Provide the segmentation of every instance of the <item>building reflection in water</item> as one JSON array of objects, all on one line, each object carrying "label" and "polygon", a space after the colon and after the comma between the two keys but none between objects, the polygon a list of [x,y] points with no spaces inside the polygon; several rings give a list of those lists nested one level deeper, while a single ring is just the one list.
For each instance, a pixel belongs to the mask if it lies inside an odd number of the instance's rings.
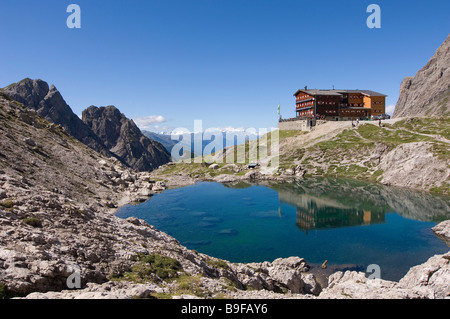
[{"label": "building reflection in water", "polygon": [[373,224],[380,224],[385,222],[385,213],[383,209],[377,211],[365,210],[345,205],[333,199],[316,197],[308,194],[297,194],[293,192],[286,192],[280,191],[279,194],[280,203],[286,203],[296,207],[296,222],[298,227],[303,231],[307,232],[311,230],[357,226]]},{"label": "building reflection in water", "polygon": [[[309,230],[355,226],[385,223],[385,214],[394,212],[406,218],[422,221],[432,221],[437,223],[449,219],[450,205],[450,197],[436,196],[428,193],[353,180],[347,180],[328,178],[311,178],[283,183],[260,182],[259,185],[266,186],[277,191],[279,199],[279,213],[282,217],[282,202],[296,208],[297,226],[303,231],[308,232]],[[252,184],[242,182],[234,185],[225,185],[231,188],[249,188]]]},{"label": "building reflection in water", "polygon": [[360,211],[356,209],[346,209],[330,207],[319,208],[313,204],[311,207],[307,210],[297,207],[297,226],[302,230],[307,232],[312,229],[316,229],[337,228],[342,227],[355,226],[385,223],[385,213],[373,213],[370,211]]}]

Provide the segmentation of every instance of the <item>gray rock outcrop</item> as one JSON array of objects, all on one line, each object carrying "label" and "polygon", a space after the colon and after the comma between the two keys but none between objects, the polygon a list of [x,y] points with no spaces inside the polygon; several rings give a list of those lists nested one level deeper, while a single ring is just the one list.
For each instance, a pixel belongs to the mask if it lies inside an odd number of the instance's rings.
[{"label": "gray rock outcrop", "polygon": [[389,185],[398,185],[404,187],[415,189],[426,189],[428,185],[434,184],[437,185],[444,185],[449,179],[450,170],[447,163],[434,155],[432,151],[434,144],[430,142],[415,142],[413,143],[406,143],[394,149],[385,155],[381,157],[379,167],[384,173],[380,181],[381,183]]},{"label": "gray rock outcrop", "polygon": [[110,155],[108,150],[105,147],[102,142],[92,131],[72,110],[67,104],[60,93],[53,84],[50,88],[46,82],[39,79],[34,80],[27,78],[19,82],[10,85],[3,90],[13,99],[21,103],[26,107],[36,111],[41,116],[51,122],[63,126],[66,132],[91,148],[107,156]]},{"label": "gray rock outcrop", "polygon": [[446,115],[450,115],[450,34],[442,45],[438,48],[435,54],[423,68],[413,77],[406,77],[401,84],[399,99],[397,103],[393,117],[433,116]]},{"label": "gray rock outcrop", "polygon": [[323,290],[319,297],[325,299],[442,299],[450,297],[450,252],[443,255],[437,255],[432,257],[425,263],[412,268],[399,282],[395,282],[379,279],[370,279],[366,278],[365,273],[353,271],[341,272],[336,272],[329,277],[329,283],[327,288]]},{"label": "gray rock outcrop", "polygon": [[[411,268],[407,274],[398,282],[394,282],[380,279],[370,279],[366,278],[365,273],[352,271],[342,272],[336,272],[329,277],[328,287],[324,289],[319,298],[332,299],[439,299],[450,298],[450,250],[447,254],[433,256],[424,263]],[[442,240],[448,243],[450,240],[450,221],[443,221],[432,229]]]},{"label": "gray rock outcrop", "polygon": [[109,151],[116,155],[120,159],[134,170],[141,171],[151,171],[171,161],[171,157],[167,150],[161,144],[146,137],[142,133],[133,121],[127,118],[115,106],[99,107],[91,106],[81,113],[83,121],[102,141]]},{"label": "gray rock outcrop", "polygon": [[434,227],[433,230],[435,235],[443,241],[450,247],[450,220],[449,220],[442,222]]}]

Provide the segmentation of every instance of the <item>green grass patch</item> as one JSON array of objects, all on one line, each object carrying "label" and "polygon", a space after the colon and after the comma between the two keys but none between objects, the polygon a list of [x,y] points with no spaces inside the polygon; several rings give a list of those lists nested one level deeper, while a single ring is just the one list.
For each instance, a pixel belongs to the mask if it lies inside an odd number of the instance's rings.
[{"label": "green grass patch", "polygon": [[[297,130],[279,130],[279,137],[280,139],[284,139],[288,138],[301,136],[307,134],[307,132],[305,132]],[[269,135],[270,137],[270,132]]]},{"label": "green grass patch", "polygon": [[201,282],[200,280],[201,276],[196,276],[182,275],[175,280],[177,287],[173,289],[172,293],[176,295],[180,295],[185,294],[194,295],[198,297],[203,298],[207,296],[201,287]]},{"label": "green grass patch", "polygon": [[446,182],[444,182],[443,185],[439,186],[437,186],[430,188],[430,191],[435,193],[444,194],[450,194],[450,183]]},{"label": "green grass patch", "polygon": [[399,145],[405,143],[409,143],[423,141],[429,141],[433,139],[428,136],[423,135],[414,133],[403,129],[394,125],[394,129],[381,128],[375,125],[366,124],[359,127],[357,131],[364,138],[370,142],[375,142],[382,143],[393,146]]},{"label": "green grass patch", "polygon": [[383,170],[379,169],[377,170],[370,176],[370,180],[374,182],[377,181],[378,178],[383,174]]},{"label": "green grass patch", "polygon": [[172,278],[177,277],[177,273],[182,270],[181,265],[176,259],[158,254],[152,254],[148,255],[144,254],[139,254],[132,257],[132,259],[149,266],[150,267],[143,267],[144,270],[149,269],[159,277],[162,279]]},{"label": "green grass patch", "polygon": [[450,157],[450,149],[449,144],[440,142],[434,142],[431,148],[432,153],[439,159],[444,161],[449,159]]},{"label": "green grass patch", "polygon": [[393,123],[393,127],[399,129],[405,129],[419,133],[424,134],[436,135],[440,135],[446,138],[446,139],[450,139],[450,117],[446,116],[441,117],[417,118],[410,118],[399,121],[394,124]]},{"label": "green grass patch", "polygon": [[352,130],[346,129],[334,138],[330,140],[317,143],[316,145],[309,148],[309,150],[313,150],[318,147],[322,151],[337,149],[341,149],[345,150],[358,148],[362,147],[369,142],[360,137]]},{"label": "green grass patch", "polygon": [[207,258],[207,264],[214,268],[216,268],[229,269],[229,265],[223,260],[219,259],[215,260],[209,258],[208,260]]},{"label": "green grass patch", "polygon": [[424,141],[434,141],[434,137],[421,134],[441,135],[445,137],[449,135],[450,122],[446,117],[433,122],[433,119],[410,119],[397,122],[388,128],[384,127],[381,128],[376,125],[369,124],[361,125],[355,130],[351,129],[346,129],[331,140],[320,142],[308,149],[310,152],[318,148],[322,151],[337,150],[356,150],[365,147],[370,147],[376,143],[382,143],[392,148],[401,144]]},{"label": "green grass patch", "polygon": [[306,148],[294,148],[296,149],[286,150],[285,154],[280,154],[280,158],[279,167],[282,168],[290,168],[294,167],[293,162],[301,160],[304,156],[306,152]]}]

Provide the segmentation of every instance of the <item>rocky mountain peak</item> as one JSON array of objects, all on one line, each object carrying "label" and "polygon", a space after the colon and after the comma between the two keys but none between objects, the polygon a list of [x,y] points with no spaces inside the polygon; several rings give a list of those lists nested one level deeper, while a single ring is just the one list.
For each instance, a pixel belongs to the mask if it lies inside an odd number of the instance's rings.
[{"label": "rocky mountain peak", "polygon": [[34,110],[48,121],[61,125],[66,131],[66,132],[91,148],[105,155],[110,155],[110,153],[97,136],[93,133],[89,127],[85,125],[77,115],[73,113],[72,109],[67,104],[60,93],[54,85],[49,86],[45,81],[38,79],[34,80],[27,78],[17,83],[13,83],[4,89],[5,93],[9,95],[12,99],[21,103],[26,107]]},{"label": "rocky mountain peak", "polygon": [[115,146],[120,135],[120,131],[123,121],[125,121],[125,117],[116,107],[112,106],[102,107],[91,106],[82,112],[82,119],[84,123],[90,127],[103,142],[105,146],[109,149],[113,148]]},{"label": "rocky mountain peak", "polygon": [[399,98],[393,117],[433,116],[446,115],[450,115],[450,33],[447,38],[437,50],[435,54],[423,68],[413,77],[409,76],[404,79],[401,85]]},{"label": "rocky mountain peak", "polygon": [[170,155],[164,147],[159,143],[149,139],[143,134],[133,121],[129,119],[114,106],[99,107],[91,106],[81,113],[83,121],[102,141],[108,149],[125,163],[137,171],[151,171],[166,163],[171,161]]},{"label": "rocky mountain peak", "polygon": [[37,111],[39,109],[39,105],[40,101],[44,100],[49,91],[49,86],[46,82],[39,79],[33,80],[26,78],[21,81],[17,83],[14,83],[5,88],[5,90],[10,97],[15,100],[23,104],[29,108],[33,109]]},{"label": "rocky mountain peak", "polygon": [[14,100],[20,102],[26,107],[34,110],[48,121],[61,125],[69,134],[96,151],[106,156],[115,156],[125,164],[139,171],[150,171],[170,161],[170,155],[162,145],[144,136],[134,122],[126,117],[115,106],[99,107],[92,106],[83,112],[83,121],[75,114],[54,85],[49,86],[47,82],[39,79],[31,79],[27,78],[17,83],[14,83],[4,88],[4,92]]}]

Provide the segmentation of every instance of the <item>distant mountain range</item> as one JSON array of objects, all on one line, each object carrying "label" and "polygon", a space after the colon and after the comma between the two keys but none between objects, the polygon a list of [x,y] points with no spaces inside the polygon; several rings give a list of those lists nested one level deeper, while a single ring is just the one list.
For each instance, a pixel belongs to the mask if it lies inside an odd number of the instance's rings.
[{"label": "distant mountain range", "polygon": [[[213,131],[213,135],[206,135],[205,132],[199,133],[189,133],[183,134],[179,132],[169,133],[157,133],[143,130],[142,133],[149,138],[162,144],[172,156],[174,160],[178,160],[184,158],[191,156],[204,156],[209,155],[212,153],[221,151],[225,147],[233,146],[245,143],[248,140],[253,140],[258,138],[258,134],[249,134],[244,130],[235,129],[231,131],[218,129]],[[182,152],[173,154],[172,151],[176,144],[179,144],[177,148]],[[201,141],[201,148],[196,144],[200,145],[197,141]],[[220,138],[220,140],[216,141],[216,137]],[[217,145],[217,149],[213,147]]]}]

